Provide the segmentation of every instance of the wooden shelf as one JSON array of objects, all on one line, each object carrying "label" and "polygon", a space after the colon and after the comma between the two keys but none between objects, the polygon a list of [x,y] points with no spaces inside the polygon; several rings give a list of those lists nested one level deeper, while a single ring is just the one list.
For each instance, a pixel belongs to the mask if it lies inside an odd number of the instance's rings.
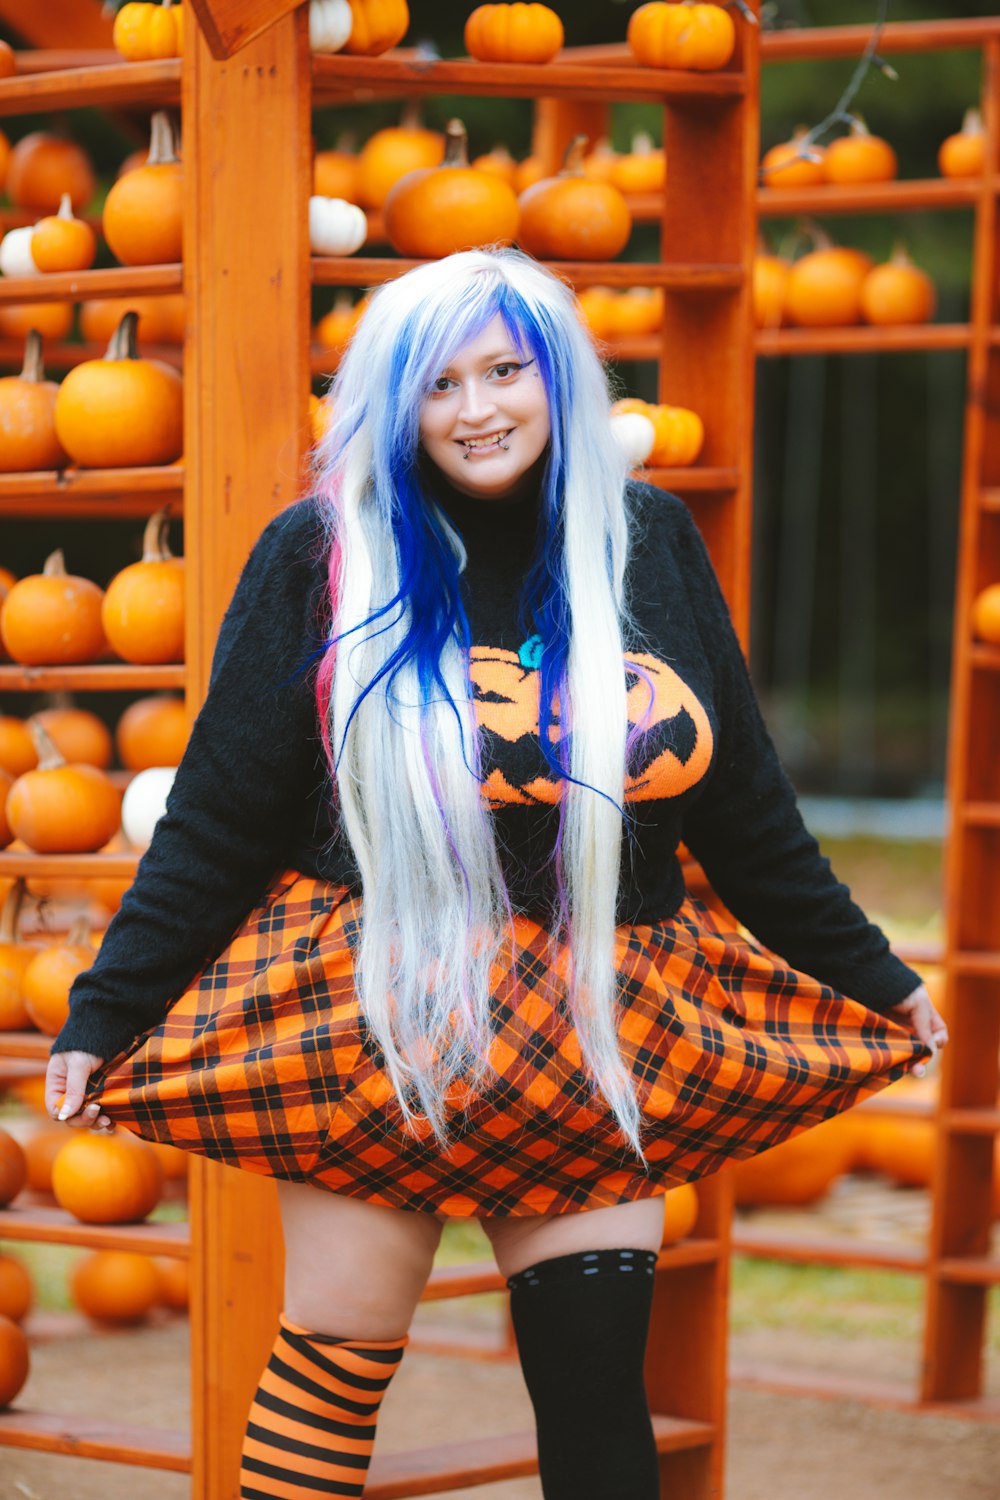
[{"label": "wooden shelf", "polygon": [[956,1134],[977,1136],[1000,1133],[1000,1108],[953,1107],[940,1113],[939,1118],[940,1127]]},{"label": "wooden shelf", "polygon": [[185,1473],[191,1471],[191,1443],[189,1434],[150,1427],[119,1424],[107,1419],[75,1413],[66,1415],[17,1408],[0,1411],[0,1446],[131,1464],[136,1466]]},{"label": "wooden shelf", "polygon": [[955,973],[977,977],[1000,977],[1000,951],[972,951],[954,951],[949,964]]},{"label": "wooden shelf", "polygon": [[980,508],[984,511],[991,514],[1000,514],[1000,488],[989,487],[981,490],[980,495]]},{"label": "wooden shelf", "polygon": [[940,1280],[954,1284],[982,1286],[1000,1285],[1000,1260],[984,1257],[944,1257],[937,1264],[936,1271]]},{"label": "wooden shelf", "polygon": [[47,1062],[53,1037],[34,1030],[10,1031],[0,1031],[0,1060],[17,1059],[26,1059]]},{"label": "wooden shelf", "polygon": [[976,643],[971,646],[969,655],[973,666],[980,669],[995,671],[1000,670],[1000,646],[982,643]]},{"label": "wooden shelf", "polygon": [[[0,278],[0,306],[27,302],[76,301],[92,298],[108,298],[177,293],[183,291],[183,272],[180,263],[151,266],[116,267],[76,272],[64,272]],[[0,93],[4,85],[0,81]]]},{"label": "wooden shelf", "polygon": [[[46,854],[0,851],[0,877],[69,880],[95,878],[118,880],[133,877],[140,857],[139,853]],[[0,1032],[0,1048],[3,1042],[4,1033]]]},{"label": "wooden shelf", "polygon": [[928,1263],[926,1252],[915,1247],[890,1243],[857,1240],[844,1236],[827,1238],[791,1235],[772,1230],[762,1230],[745,1223],[735,1223],[732,1230],[731,1247],[733,1253],[805,1264],[837,1266],[866,1266],[920,1273],[926,1271]]},{"label": "wooden shelf", "polygon": [[[43,359],[46,372],[65,371],[85,361],[105,357],[107,344],[83,342],[70,343],[66,342],[53,343],[43,339],[44,349]],[[183,350],[179,344],[153,344],[140,340],[140,352],[143,358],[160,360],[178,369],[183,369]],[[0,367],[19,371],[24,361],[24,341],[10,338],[0,338]]]},{"label": "wooden shelf", "polygon": [[930,351],[968,348],[972,337],[971,328],[964,324],[927,324],[889,328],[864,325],[830,328],[782,328],[757,331],[755,345],[757,354],[765,357],[779,355]]},{"label": "wooden shelf", "polygon": [[970,802],[963,805],[961,809],[961,817],[963,824],[969,827],[987,829],[1000,829],[1000,803],[990,802]]},{"label": "wooden shelf", "polygon": [[3,663],[0,667],[0,692],[115,691],[139,691],[151,693],[171,689],[184,689],[186,681],[184,664],[158,666],[136,666],[124,663],[107,663],[60,667],[32,667]]},{"label": "wooden shelf", "polygon": [[[101,60],[74,66],[57,66],[35,70],[30,52],[18,52],[16,56],[19,72],[12,77],[0,80],[0,117],[102,105],[109,106],[140,105],[151,109],[180,104],[181,58],[176,58],[130,64],[121,58],[108,62],[106,53],[98,54]],[[55,63],[68,61],[66,54],[49,53]],[[35,60],[47,54],[34,54]]]},{"label": "wooden shelf", "polygon": [[378,97],[441,94],[484,97],[576,99],[609,102],[622,99],[659,103],[671,98],[695,97],[734,100],[746,93],[746,77],[737,71],[700,72],[639,67],[628,50],[602,68],[599,77],[570,50],[546,65],[483,63],[470,58],[430,60],[414,49],[396,49],[377,58],[339,54],[312,56],[313,107],[370,101]]},{"label": "wooden shelf", "polygon": [[[957,50],[974,48],[992,39],[1000,38],[1000,17],[889,23],[882,29],[879,41],[880,54]],[[862,53],[870,38],[872,27],[865,24],[857,24],[770,31],[763,31],[760,38],[762,62],[772,62],[849,57]]]},{"label": "wooden shelf", "polygon": [[114,1249],[185,1258],[190,1254],[189,1226],[183,1222],[164,1222],[104,1225],[84,1224],[61,1208],[35,1205],[20,1207],[16,1201],[0,1210],[0,1241],[11,1240],[63,1244],[98,1249]]},{"label": "wooden shelf", "polygon": [[[613,261],[545,261],[546,268],[576,286],[661,286],[676,290],[707,291],[736,290],[743,284],[744,272],[741,265],[664,264],[660,263]],[[312,280],[314,285],[369,287],[394,278],[426,262],[418,259],[383,257],[331,257],[312,257]]]},{"label": "wooden shelf", "polygon": [[23,520],[49,520],[78,518],[131,519],[147,516],[165,504],[170,504],[174,515],[180,512],[183,497],[184,468],[181,462],[172,465],[135,468],[47,471],[0,474],[0,518]]},{"label": "wooden shelf", "polygon": [[[537,1473],[537,1447],[534,1432],[521,1431],[484,1439],[477,1439],[438,1447],[374,1457],[364,1492],[368,1500],[397,1500],[401,1497],[443,1493],[477,1484],[496,1483]],[[667,1453],[708,1446],[716,1436],[713,1426],[703,1422],[654,1414],[651,1421],[658,1453]]]},{"label": "wooden shelf", "polygon": [[[498,1270],[494,1262],[490,1261],[438,1267],[434,1269],[420,1298],[422,1302],[445,1300],[475,1294],[506,1291],[506,1279]],[[720,1242],[714,1239],[690,1238],[659,1250],[656,1266],[657,1271],[714,1263],[721,1254]]]},{"label": "wooden shelf", "polygon": [[[983,186],[979,178],[957,179],[939,178],[922,180],[904,180],[848,186],[824,185],[808,188],[785,189],[762,186],[757,195],[758,213],[763,217],[792,217],[833,214],[906,212],[971,208],[979,201]],[[992,178],[989,189],[995,193],[1000,189],[1000,179]]]}]

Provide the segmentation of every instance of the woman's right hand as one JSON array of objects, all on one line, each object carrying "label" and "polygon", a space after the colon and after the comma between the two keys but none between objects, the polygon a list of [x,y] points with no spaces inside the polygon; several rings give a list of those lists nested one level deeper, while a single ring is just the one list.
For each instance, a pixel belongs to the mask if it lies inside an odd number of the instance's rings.
[{"label": "woman's right hand", "polygon": [[87,1052],[71,1050],[53,1054],[48,1061],[45,1085],[45,1106],[51,1118],[79,1127],[113,1130],[115,1125],[102,1113],[97,1101],[91,1101],[81,1110],[89,1078],[103,1063],[103,1059]]}]

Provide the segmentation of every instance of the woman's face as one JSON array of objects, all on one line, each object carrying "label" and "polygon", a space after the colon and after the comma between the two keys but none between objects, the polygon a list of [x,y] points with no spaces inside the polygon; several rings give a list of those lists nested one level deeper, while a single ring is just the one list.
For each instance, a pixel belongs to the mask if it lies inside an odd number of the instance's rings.
[{"label": "woman's face", "polygon": [[518,499],[530,484],[529,472],[543,454],[551,432],[547,399],[536,361],[521,361],[498,313],[481,334],[459,351],[447,368],[438,373],[420,411],[420,438],[425,452],[457,490],[471,497],[500,501]]}]

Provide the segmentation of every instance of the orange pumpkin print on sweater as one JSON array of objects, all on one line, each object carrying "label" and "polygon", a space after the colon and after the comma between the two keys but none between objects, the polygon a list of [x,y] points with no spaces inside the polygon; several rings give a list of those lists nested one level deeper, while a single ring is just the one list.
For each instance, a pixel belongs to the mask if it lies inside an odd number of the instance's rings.
[{"label": "orange pumpkin print on sweater", "polygon": [[[539,722],[539,672],[535,666],[525,666],[517,652],[501,648],[473,647],[469,655],[475,717],[483,735],[484,793],[491,806],[556,804],[562,796],[562,783],[553,776],[541,752]],[[625,788],[627,802],[680,796],[705,776],[713,757],[713,734],[705,707],[687,683],[665,662],[647,653],[632,653],[626,658],[627,710],[630,725],[643,725],[633,745]],[[553,742],[559,736],[557,723],[550,732]]]}]

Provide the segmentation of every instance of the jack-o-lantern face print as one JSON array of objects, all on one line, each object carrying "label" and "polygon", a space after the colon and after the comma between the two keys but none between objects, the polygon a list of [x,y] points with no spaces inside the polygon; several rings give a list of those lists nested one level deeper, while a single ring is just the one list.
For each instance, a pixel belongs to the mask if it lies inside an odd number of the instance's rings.
[{"label": "jack-o-lantern face print", "polygon": [[[713,753],[713,734],[706,710],[691,688],[666,663],[646,653],[633,653],[626,659],[627,705],[631,743],[625,790],[626,801],[661,799],[678,796],[693,786],[707,773]],[[483,737],[484,794],[492,805],[556,805],[562,794],[563,783],[554,777],[541,749],[539,727],[539,671],[523,665],[517,653],[500,648],[473,647],[469,658],[476,719]],[[554,742],[558,737],[558,711],[550,734]]]}]

